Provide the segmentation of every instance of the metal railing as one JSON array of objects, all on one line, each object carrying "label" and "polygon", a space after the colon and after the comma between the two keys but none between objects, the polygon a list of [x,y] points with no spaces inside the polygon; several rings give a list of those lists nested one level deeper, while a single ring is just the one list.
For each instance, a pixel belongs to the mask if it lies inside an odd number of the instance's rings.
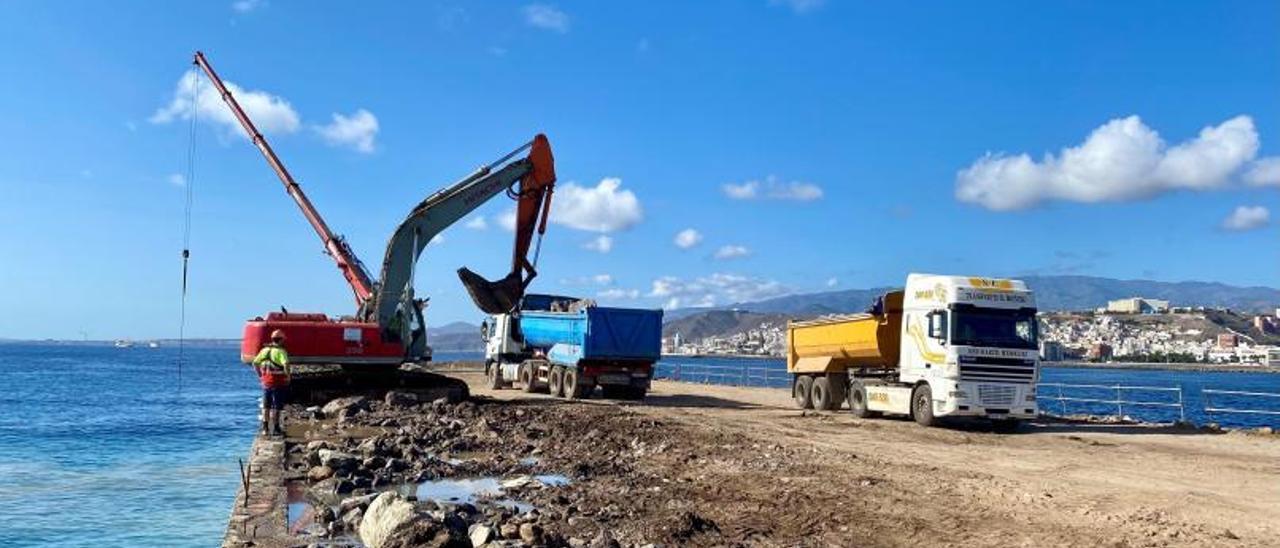
[{"label": "metal railing", "polygon": [[729,365],[704,364],[684,362],[659,362],[655,372],[655,378],[706,384],[719,384],[735,386],[772,387],[785,387],[790,385],[791,377],[785,370],[763,366],[758,367]]},{"label": "metal railing", "polygon": [[[1274,393],[1208,389],[1203,389],[1204,409],[1206,415],[1212,418],[1215,413],[1232,414],[1247,414],[1280,416],[1280,394]],[[1213,395],[1223,396],[1237,400],[1244,398],[1262,398],[1262,401],[1273,401],[1266,398],[1274,398],[1277,405],[1275,409],[1265,409],[1230,407],[1221,407],[1213,403]],[[1223,405],[1231,405],[1230,401]]]},{"label": "metal railing", "polygon": [[[1115,406],[1115,417],[1120,418],[1125,417],[1125,406],[1132,408],[1177,408],[1180,422],[1186,422],[1185,404],[1182,387],[1128,386],[1122,385],[1071,384],[1065,383],[1037,383],[1037,398],[1058,402],[1061,417],[1067,415],[1067,403],[1093,404],[1104,406]],[[1148,399],[1126,399],[1126,394],[1171,394],[1176,397],[1176,401],[1169,400],[1159,401]],[[1115,395],[1108,398],[1100,396],[1090,397],[1089,392],[1096,395],[1104,391]],[[1056,394],[1045,394],[1045,388],[1056,388]],[[1064,390],[1074,391],[1076,395],[1065,395]]]}]

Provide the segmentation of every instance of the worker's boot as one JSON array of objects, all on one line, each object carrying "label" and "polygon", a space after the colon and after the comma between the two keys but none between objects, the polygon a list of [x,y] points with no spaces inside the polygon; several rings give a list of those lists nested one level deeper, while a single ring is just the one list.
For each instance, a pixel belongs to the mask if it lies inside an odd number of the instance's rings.
[{"label": "worker's boot", "polygon": [[273,435],[284,437],[284,432],[282,426],[281,410],[276,410],[274,414]]}]

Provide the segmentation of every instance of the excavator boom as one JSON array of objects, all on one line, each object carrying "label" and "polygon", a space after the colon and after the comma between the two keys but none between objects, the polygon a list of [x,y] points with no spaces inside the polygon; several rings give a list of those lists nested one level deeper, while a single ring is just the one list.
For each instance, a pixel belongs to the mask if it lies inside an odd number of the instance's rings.
[{"label": "excavator boom", "polygon": [[307,220],[320,237],[327,253],[334,259],[352,289],[359,307],[363,307],[373,296],[375,291],[370,277],[345,241],[339,236],[335,235],[283,164],[263,135],[258,130],[201,52],[196,51],[193,63],[202,69],[237,119],[283,184],[286,191],[299,207]]}]

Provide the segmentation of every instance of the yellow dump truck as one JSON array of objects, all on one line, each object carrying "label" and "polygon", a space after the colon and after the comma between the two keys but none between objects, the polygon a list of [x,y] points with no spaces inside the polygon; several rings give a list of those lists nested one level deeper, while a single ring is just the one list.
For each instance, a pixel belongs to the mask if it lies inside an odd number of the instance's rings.
[{"label": "yellow dump truck", "polygon": [[977,416],[989,418],[1000,428],[1015,429],[1019,421],[1036,416],[1035,387],[1039,372],[1035,297],[1022,281],[992,278],[910,274],[904,290],[888,292],[866,314],[840,315],[788,324],[787,367],[793,378],[792,393],[797,405],[804,409],[838,410],[846,400],[855,416],[868,417],[883,413],[907,415],[924,425],[933,425],[946,416]]}]

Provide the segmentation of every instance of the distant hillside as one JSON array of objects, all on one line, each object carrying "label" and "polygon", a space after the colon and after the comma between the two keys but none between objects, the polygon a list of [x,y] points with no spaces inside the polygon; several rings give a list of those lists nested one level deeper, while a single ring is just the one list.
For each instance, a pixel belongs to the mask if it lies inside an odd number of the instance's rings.
[{"label": "distant hillside", "polygon": [[770,314],[730,310],[712,310],[697,313],[681,318],[666,322],[663,327],[663,337],[672,337],[678,332],[682,339],[688,341],[696,341],[712,335],[729,335],[758,327],[762,322],[785,323],[790,316],[783,314]]},{"label": "distant hillside", "polygon": [[475,352],[484,350],[484,343],[480,336],[480,330],[478,326],[463,322],[454,322],[438,327],[428,327],[428,343],[434,351],[453,352]]},{"label": "distant hillside", "polygon": [[[1081,311],[1105,307],[1108,301],[1137,296],[1170,301],[1172,306],[1193,306],[1222,307],[1244,312],[1269,312],[1280,306],[1280,289],[1264,287],[1240,287],[1210,282],[1164,282],[1145,280],[1123,280],[1085,276],[1020,276],[1036,292],[1039,308],[1043,311]],[[756,302],[738,303],[722,307],[680,309],[666,312],[665,337],[679,331],[685,339],[695,340],[709,336],[727,336],[755,326],[761,321],[812,317],[826,314],[864,312],[876,297],[894,288],[855,289],[785,296]]]}]

